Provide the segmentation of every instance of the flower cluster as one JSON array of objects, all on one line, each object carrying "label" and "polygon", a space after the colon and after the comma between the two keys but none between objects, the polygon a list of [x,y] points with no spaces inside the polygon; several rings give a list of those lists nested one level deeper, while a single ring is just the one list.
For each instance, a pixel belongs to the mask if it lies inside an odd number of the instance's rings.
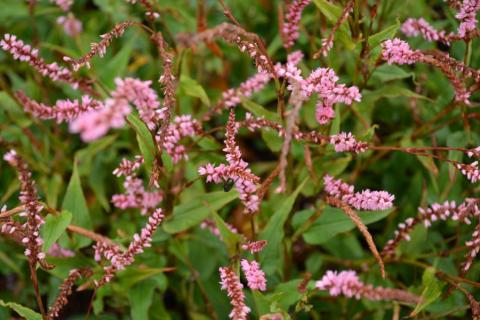
[{"label": "flower cluster", "polygon": [[135,171],[139,168],[141,163],[143,163],[143,158],[137,156],[134,161],[123,159],[119,167],[114,170],[113,174],[117,176],[125,175],[124,187],[127,193],[122,194],[116,194],[112,196],[112,203],[117,207],[121,209],[133,208],[137,208],[141,209],[141,214],[144,215],[150,210],[157,207],[157,206],[163,199],[163,192],[160,190],[155,190],[151,192],[145,190],[143,183],[143,180],[138,178]]},{"label": "flower cluster", "polygon": [[[21,190],[19,198],[20,201],[24,207],[24,212],[20,213],[20,216],[26,217],[27,221],[22,227],[25,233],[25,237],[22,239],[22,243],[26,246],[25,254],[28,258],[31,265],[35,266],[38,261],[42,267],[49,268],[51,267],[45,261],[46,255],[42,250],[43,240],[40,235],[40,226],[44,224],[44,220],[40,213],[43,208],[38,202],[38,198],[35,183],[31,178],[31,174],[29,171],[28,166],[21,157],[17,154],[15,150],[12,150],[4,155],[4,160],[17,170],[20,182],[20,188]],[[10,228],[10,232],[12,232],[13,228]]]},{"label": "flower cluster", "polygon": [[234,89],[230,89],[223,93],[223,99],[222,103],[228,107],[233,107],[241,102],[240,97],[250,97],[254,93],[262,90],[265,86],[271,79],[270,75],[266,72],[262,71],[257,73],[246,81],[242,83],[239,87]]},{"label": "flower cluster", "polygon": [[133,104],[138,110],[140,116],[150,129],[154,129],[160,120],[164,119],[164,108],[160,108],[160,103],[157,95],[154,90],[150,88],[152,81],[143,81],[132,78],[121,79],[117,78],[115,82],[117,86],[115,90],[111,93],[112,98],[105,99],[104,107],[96,110],[91,110],[78,115],[76,119],[70,123],[70,131],[76,133],[80,133],[82,140],[87,141],[93,141],[103,136],[112,128],[122,128],[125,124],[125,118],[131,111],[129,102]]},{"label": "flower cluster", "polygon": [[141,209],[141,214],[144,215],[151,209],[155,208],[163,199],[163,192],[160,190],[158,190],[151,192],[146,191],[143,185],[143,180],[134,177],[128,176],[124,182],[124,187],[126,190],[126,194],[116,194],[112,196],[112,202],[115,207],[122,209],[133,208],[137,208]]},{"label": "flower cluster", "polygon": [[242,160],[240,149],[237,145],[235,140],[235,136],[238,129],[235,119],[235,114],[233,109],[230,110],[229,119],[226,128],[225,146],[224,150],[226,154],[228,165],[221,164],[215,168],[212,164],[208,164],[199,168],[199,174],[207,176],[207,182],[212,182],[216,183],[232,181],[240,195],[239,198],[244,203],[246,213],[254,213],[258,211],[259,207],[259,198],[256,194],[257,189],[257,185],[260,180],[256,175],[254,175],[248,167],[248,163]]},{"label": "flower cluster", "polygon": [[455,16],[460,22],[458,30],[458,34],[462,37],[466,37],[470,31],[474,31],[477,27],[478,22],[476,16],[477,13],[480,9],[480,0],[464,0],[458,12]]},{"label": "flower cluster", "polygon": [[128,103],[117,103],[117,101],[113,99],[106,99],[104,103],[104,107],[96,110],[91,110],[83,113],[78,116],[70,123],[69,130],[73,133],[79,133],[82,140],[88,142],[96,140],[107,134],[111,128],[121,128],[126,125],[125,117],[132,111]]},{"label": "flower cluster", "polygon": [[63,60],[72,65],[73,69],[77,70],[84,65],[88,68],[90,68],[90,61],[97,53],[101,58],[105,55],[107,47],[110,45],[114,38],[121,37],[127,28],[134,24],[134,22],[127,21],[116,25],[111,31],[105,34],[101,35],[102,40],[97,43],[90,43],[91,50],[84,56],[78,59],[74,59],[70,57],[66,56],[63,57]]},{"label": "flower cluster", "polygon": [[475,161],[469,164],[457,163],[456,162],[455,167],[465,176],[473,183],[475,183],[480,180],[480,170],[478,165],[478,161]]},{"label": "flower cluster", "polygon": [[49,309],[48,315],[48,319],[55,319],[59,317],[60,313],[63,308],[68,302],[68,298],[72,293],[72,289],[74,285],[76,280],[80,278],[82,275],[86,274],[86,270],[73,269],[69,271],[69,275],[65,281],[64,281],[60,287],[60,291],[56,299],[53,304]]},{"label": "flower cluster", "polygon": [[388,64],[412,64],[418,62],[422,55],[421,52],[412,50],[408,44],[408,43],[404,41],[397,38],[392,39],[394,40],[387,40],[381,44],[383,48],[382,55],[383,59],[387,61]]},{"label": "flower cluster", "polygon": [[282,27],[281,32],[284,47],[288,48],[292,47],[299,36],[299,24],[303,10],[310,2],[310,0],[293,0],[287,7],[286,11],[285,20]]},{"label": "flower cluster", "polygon": [[[200,225],[200,228],[209,230],[212,234],[222,240],[222,237],[220,232],[215,221],[211,219],[204,219]],[[238,234],[242,236],[236,228],[232,225],[228,223],[226,223],[227,228],[233,233]]]},{"label": "flower cluster", "polygon": [[466,70],[465,66],[451,58],[447,55],[443,55],[435,51],[425,53],[418,50],[412,50],[409,45],[405,41],[395,38],[396,39],[384,41],[382,45],[383,49],[382,54],[383,59],[389,64],[397,63],[398,64],[412,64],[418,62],[429,64],[439,69],[448,79],[451,83],[455,91],[455,100],[466,104],[470,104],[469,100],[470,94],[463,83],[462,78],[474,76],[474,74],[465,72],[461,79],[456,76],[455,71],[458,69],[462,69]]},{"label": "flower cluster", "polygon": [[[410,241],[410,235],[409,235],[416,225],[423,223],[426,228],[431,227],[432,223],[440,220],[443,221],[450,219],[461,222],[466,224],[470,224],[472,218],[480,216],[480,200],[472,198],[467,198],[465,201],[458,205],[455,201],[446,201],[443,203],[434,203],[426,208],[418,208],[419,215],[414,218],[409,218],[398,225],[398,229],[394,233],[395,237],[387,242],[382,251],[382,255],[387,257],[395,255],[395,250],[402,240]],[[465,273],[470,265],[465,269],[463,269]],[[471,244],[477,244],[474,240]],[[476,252],[473,248],[471,252]]]},{"label": "flower cluster", "polygon": [[56,4],[54,5],[56,5],[62,9],[62,10],[66,12],[69,11],[71,6],[73,5],[74,1],[75,0],[52,0],[50,1]]},{"label": "flower cluster", "polygon": [[373,211],[390,209],[393,206],[394,196],[385,191],[372,191],[368,189],[358,192],[354,192],[354,187],[345,183],[340,180],[336,180],[332,177],[325,174],[324,179],[325,191],[331,196],[340,200],[358,210],[368,210]]},{"label": "flower cluster", "polygon": [[105,275],[95,284],[99,287],[111,281],[116,272],[123,269],[134,262],[135,255],[142,253],[144,249],[151,246],[152,238],[153,234],[161,223],[164,217],[163,213],[161,209],[156,209],[149,218],[145,227],[141,230],[140,234],[134,234],[133,239],[125,252],[121,252],[118,250],[109,251],[111,254],[111,265],[104,267]]},{"label": "flower cluster", "polygon": [[63,27],[64,31],[68,36],[73,37],[81,33],[83,28],[82,25],[81,21],[77,19],[71,14],[70,14],[66,16],[61,16],[57,18],[57,24],[61,25]]},{"label": "flower cluster", "polygon": [[[183,159],[188,160],[188,156],[186,148],[180,144],[180,140],[185,137],[193,137],[197,135],[201,132],[201,126],[199,122],[191,117],[191,115],[182,115],[174,118],[172,123],[168,127],[166,132],[165,139],[163,145],[166,151],[172,158],[173,163],[177,163]],[[156,137],[157,143],[159,140],[159,134]]]},{"label": "flower cluster", "polygon": [[158,124],[159,121],[164,119],[164,114],[163,116],[164,109],[160,107],[160,103],[157,94],[151,87],[152,81],[143,81],[133,78],[124,78],[126,79],[117,78],[115,79],[116,89],[112,93],[112,98],[114,99],[119,103],[127,101],[134,105],[138,110],[140,118],[146,123],[150,130],[154,130]]},{"label": "flower cluster", "polygon": [[349,270],[340,272],[328,270],[324,275],[321,280],[317,281],[315,285],[318,290],[328,290],[331,296],[336,296],[343,295],[349,298],[353,297],[357,299],[364,298],[370,300],[396,300],[408,303],[417,303],[420,301],[420,297],[403,290],[380,287],[375,287],[366,284],[361,281],[355,271]]},{"label": "flower cluster", "polygon": [[221,290],[226,290],[232,306],[232,310],[229,315],[230,318],[236,320],[246,320],[247,316],[251,309],[244,304],[245,296],[242,290],[243,286],[240,281],[240,280],[234,271],[231,267],[220,267],[219,272],[220,270],[221,286]]},{"label": "flower cluster", "polygon": [[266,281],[264,272],[260,269],[260,265],[255,261],[249,261],[245,259],[241,259],[241,266],[242,270],[245,275],[246,279],[247,279],[248,287],[253,290],[266,291]]},{"label": "flower cluster", "polygon": [[3,50],[12,54],[13,58],[20,61],[24,61],[28,63],[42,75],[50,78],[55,81],[64,82],[70,84],[73,88],[77,88],[82,84],[77,80],[76,80],[69,69],[61,67],[56,63],[47,64],[39,55],[39,50],[32,47],[16,37],[15,35],[5,34],[3,39],[0,42],[0,46]]},{"label": "flower cluster", "polygon": [[72,257],[75,256],[75,252],[71,250],[61,247],[58,243],[54,243],[50,248],[48,251],[48,255],[55,257],[64,258]]},{"label": "flower cluster", "polygon": [[330,136],[330,142],[334,147],[336,152],[349,152],[360,153],[366,151],[369,145],[365,142],[360,142],[356,140],[354,136],[350,133],[341,132],[340,134]]},{"label": "flower cluster", "polygon": [[82,100],[57,100],[54,106],[50,106],[33,100],[26,96],[23,92],[19,91],[16,95],[22,104],[25,110],[34,116],[40,119],[55,119],[59,123],[66,121],[72,121],[85,112],[103,108],[103,103],[94,99],[87,95],[82,96]]},{"label": "flower cluster", "polygon": [[425,19],[421,18],[420,19],[408,18],[402,25],[401,30],[406,36],[415,37],[421,35],[425,40],[430,41],[439,41],[445,44],[449,45],[450,43],[449,37],[447,36],[445,31],[438,31],[429,24]]},{"label": "flower cluster", "polygon": [[242,249],[246,251],[250,251],[252,254],[257,253],[263,250],[266,245],[267,245],[267,241],[265,240],[258,240],[260,241],[255,241],[246,243],[242,245]]},{"label": "flower cluster", "polygon": [[308,97],[315,93],[322,99],[317,102],[317,109],[316,113],[317,117],[317,121],[321,124],[325,124],[334,118],[335,114],[332,106],[337,103],[342,103],[350,105],[355,101],[360,101],[362,97],[357,86],[347,87],[343,84],[337,84],[339,78],[331,68],[317,68],[312,72],[302,84],[302,91],[304,95]]}]

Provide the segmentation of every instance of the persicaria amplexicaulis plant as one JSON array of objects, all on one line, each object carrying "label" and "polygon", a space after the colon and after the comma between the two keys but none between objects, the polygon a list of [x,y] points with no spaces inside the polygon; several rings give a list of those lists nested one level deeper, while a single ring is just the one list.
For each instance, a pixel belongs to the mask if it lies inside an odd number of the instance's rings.
[{"label": "persicaria amplexicaulis plant", "polygon": [[397,2],[384,0],[196,1],[117,0],[109,1],[4,1],[0,40],[0,146],[2,155],[0,191],[0,318],[53,319],[93,318],[172,319],[444,319],[479,319],[480,192],[480,109],[479,0]]}]

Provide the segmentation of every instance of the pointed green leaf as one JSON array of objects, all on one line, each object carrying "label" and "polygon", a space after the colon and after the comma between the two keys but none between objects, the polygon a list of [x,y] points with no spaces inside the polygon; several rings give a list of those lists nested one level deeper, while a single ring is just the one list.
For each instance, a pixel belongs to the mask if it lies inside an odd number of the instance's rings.
[{"label": "pointed green leaf", "polygon": [[171,234],[180,232],[188,229],[198,224],[206,218],[208,217],[212,210],[218,210],[238,197],[238,192],[234,190],[227,192],[222,192],[224,191],[210,193],[199,196],[198,198],[192,201],[176,206],[173,211],[173,214],[167,218],[163,224],[162,224],[164,231]]},{"label": "pointed green leaf", "polygon": [[279,269],[279,264],[276,262],[281,259],[282,244],[282,240],[284,237],[284,225],[293,207],[295,201],[298,195],[309,178],[307,178],[300,184],[294,192],[279,205],[279,210],[272,215],[264,229],[258,238],[267,241],[267,245],[260,253],[260,261],[266,274],[270,274]]},{"label": "pointed green leaf", "polygon": [[[76,161],[75,161],[71,178],[65,194],[62,206],[62,211],[64,210],[68,211],[72,213],[72,224],[88,229],[92,228],[91,218],[89,212],[82,188],[77,166]],[[90,239],[76,235],[74,235],[74,239],[76,247],[79,248],[89,245],[92,241]]]},{"label": "pointed green leaf", "polygon": [[424,272],[422,278],[422,284],[423,290],[421,296],[421,301],[417,305],[410,315],[411,317],[415,317],[418,313],[424,309],[429,305],[438,299],[442,293],[442,288],[444,284],[438,281],[435,276],[435,272],[436,272],[434,268],[427,268]]},{"label": "pointed green leaf", "polygon": [[43,251],[47,252],[50,248],[60,237],[70,223],[72,219],[72,213],[68,211],[62,211],[58,216],[48,215],[45,219],[45,223],[42,227],[41,232],[42,230],[42,236],[44,240]]},{"label": "pointed green leaf", "polygon": [[16,303],[12,302],[5,302],[2,300],[0,300],[0,306],[6,307],[11,309],[27,320],[42,320],[42,316],[38,313],[32,310],[31,309]]},{"label": "pointed green leaf", "polygon": [[206,106],[210,106],[210,101],[207,94],[206,93],[202,86],[195,80],[185,75],[182,75],[180,79],[179,88],[180,92],[187,95],[192,97],[199,98]]}]

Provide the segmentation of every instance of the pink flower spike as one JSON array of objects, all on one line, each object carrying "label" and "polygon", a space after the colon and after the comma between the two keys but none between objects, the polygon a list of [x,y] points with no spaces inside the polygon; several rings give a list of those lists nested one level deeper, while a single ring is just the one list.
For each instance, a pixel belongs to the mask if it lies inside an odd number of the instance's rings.
[{"label": "pink flower spike", "polygon": [[253,290],[257,290],[264,291],[266,290],[266,281],[264,272],[260,268],[259,264],[255,261],[249,261],[245,259],[241,259],[241,266],[247,280],[249,288]]},{"label": "pink flower spike", "polygon": [[349,270],[340,272],[328,270],[320,280],[316,282],[316,288],[320,290],[327,290],[331,296],[336,296],[343,295],[349,298],[354,298],[358,299],[363,298],[376,301],[381,300],[397,300],[409,303],[418,303],[421,298],[406,291],[397,289],[380,287],[374,287],[371,285],[364,284],[358,277],[355,271]]},{"label": "pink flower spike", "polygon": [[402,40],[396,38],[392,40],[386,40],[382,45],[383,49],[382,54],[383,59],[387,61],[388,64],[412,64],[418,61],[422,56],[421,52],[412,50],[408,44],[408,43]]},{"label": "pink flower spike", "polygon": [[402,24],[401,30],[405,35],[411,37],[422,36],[425,40],[430,41],[440,41],[448,45],[450,44],[448,38],[445,33],[445,31],[438,31],[429,24],[426,20],[422,18],[418,19],[409,18]]},{"label": "pink flower spike", "polygon": [[245,244],[242,245],[242,249],[247,251],[247,250],[251,252],[252,254],[257,253],[263,250],[266,245],[267,245],[267,241],[265,240],[258,240],[260,241],[249,242]]},{"label": "pink flower spike", "polygon": [[219,267],[221,282],[221,290],[226,290],[232,306],[232,310],[229,315],[230,318],[236,320],[247,320],[247,316],[250,311],[250,308],[246,306],[244,301],[245,297],[242,289],[243,287],[238,277],[234,271],[229,267]]},{"label": "pink flower spike", "polygon": [[393,206],[394,196],[385,191],[376,191],[364,190],[360,192],[354,192],[354,187],[347,184],[340,180],[336,180],[332,177],[328,175],[324,175],[324,189],[329,195],[343,201],[357,210],[365,210],[372,211],[385,210],[389,209]]},{"label": "pink flower spike", "polygon": [[289,48],[292,47],[299,36],[299,31],[298,31],[302,13],[304,9],[310,2],[310,0],[293,0],[287,7],[286,11],[285,20],[283,23],[283,27],[281,30],[281,34],[283,42],[285,48]]},{"label": "pink flower spike", "polygon": [[353,135],[349,131],[349,133],[342,132],[338,134],[330,136],[330,142],[334,147],[336,152],[349,152],[360,153],[366,151],[368,147],[367,143],[363,142],[358,142]]},{"label": "pink flower spike", "polygon": [[81,21],[77,19],[71,14],[67,15],[69,16],[62,16],[58,18],[57,19],[57,24],[61,25],[63,27],[65,34],[66,34],[71,37],[74,37],[82,32],[82,25]]},{"label": "pink flower spike", "polygon": [[460,9],[455,17],[460,20],[460,24],[458,30],[458,34],[462,37],[466,37],[470,31],[474,31],[477,27],[478,22],[476,17],[477,13],[480,9],[480,0],[463,0]]}]

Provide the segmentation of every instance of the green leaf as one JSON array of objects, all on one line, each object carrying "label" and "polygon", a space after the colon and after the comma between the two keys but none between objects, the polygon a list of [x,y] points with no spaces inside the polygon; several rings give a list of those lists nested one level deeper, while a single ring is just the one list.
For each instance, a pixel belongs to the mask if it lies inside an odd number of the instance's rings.
[{"label": "green leaf", "polygon": [[[321,244],[326,242],[337,235],[337,234],[349,231],[355,228],[355,225],[350,218],[346,216],[342,210],[334,207],[326,206],[318,219],[302,234],[305,241],[310,244]],[[380,220],[389,215],[394,210],[390,209],[391,210],[379,211],[370,211],[358,212],[358,214],[365,225],[367,225]],[[293,225],[299,225],[306,221],[309,217],[304,211],[305,215],[294,218]],[[310,215],[314,212],[311,210]]]},{"label": "green leaf", "polygon": [[275,113],[266,109],[262,106],[244,97],[240,97],[241,101],[243,107],[247,110],[253,114],[258,117],[263,117],[268,120],[278,123],[281,123],[281,120],[278,114]]},{"label": "green leaf", "polygon": [[[62,211],[68,211],[72,213],[72,218],[71,220],[72,224],[88,229],[92,228],[91,218],[89,212],[82,188],[80,178],[78,172],[76,161],[74,163],[72,175],[65,194],[63,201],[62,207]],[[77,248],[85,247],[91,243],[91,240],[87,238],[78,235],[74,235],[73,237]]]},{"label": "green leaf", "polygon": [[47,252],[50,248],[60,237],[70,223],[72,219],[72,213],[68,211],[62,211],[58,216],[48,215],[45,219],[45,223],[42,227],[41,232],[42,230],[42,236],[44,240],[43,251]]},{"label": "green leaf", "polygon": [[155,292],[156,283],[152,281],[142,281],[131,288],[128,292],[128,297],[130,302],[131,308],[130,314],[133,320],[149,320],[149,309],[152,303],[153,296],[154,290]]},{"label": "green leaf", "polygon": [[202,86],[195,80],[187,76],[182,74],[180,80],[179,87],[179,91],[182,93],[192,97],[199,98],[206,106],[210,106],[210,101],[207,94],[206,93]]},{"label": "green leaf", "polygon": [[414,73],[412,72],[407,72],[402,68],[398,66],[394,65],[382,64],[382,65],[375,69],[372,75],[374,77],[379,79],[380,81],[385,82],[394,80],[398,80],[407,78],[414,77]]},{"label": "green leaf", "polygon": [[175,207],[172,215],[168,217],[162,225],[165,232],[172,234],[186,230],[198,224],[206,218],[207,218],[213,209],[215,211],[220,209],[224,206],[238,197],[238,192],[234,190],[227,192],[222,192],[224,191],[210,193],[199,196],[198,198],[192,201],[176,206]]},{"label": "green leaf", "polygon": [[[332,25],[336,24],[342,14],[343,10],[342,7],[332,3],[325,0],[314,0],[313,2],[327,19]],[[342,25],[338,28],[336,36],[349,50],[353,50],[355,48],[355,44],[351,38],[349,29],[347,27],[347,20],[342,23]]]},{"label": "green leaf", "polygon": [[32,310],[31,309],[16,303],[12,302],[5,302],[2,300],[0,300],[0,306],[6,307],[11,309],[27,320],[42,320],[42,316],[38,313]]},{"label": "green leaf", "polygon": [[368,43],[371,49],[375,48],[376,47],[386,40],[394,37],[400,27],[400,23],[397,21],[395,24],[385,28],[381,31],[375,34],[371,35],[368,39]]},{"label": "green leaf", "polygon": [[401,87],[393,85],[388,86],[384,86],[374,91],[364,91],[364,98],[370,103],[377,100],[381,98],[387,98],[406,97],[420,99],[427,100],[431,101],[431,99],[425,96],[416,93],[406,88]]},{"label": "green leaf", "polygon": [[141,153],[142,153],[147,170],[151,171],[153,160],[155,156],[156,152],[156,148],[153,140],[152,135],[149,130],[145,123],[135,114],[132,113],[127,116],[127,121],[132,128],[134,129],[137,134],[137,139]]},{"label": "green leaf", "polygon": [[228,252],[232,257],[235,253],[239,243],[241,243],[243,239],[242,238],[239,234],[232,232],[224,221],[218,214],[217,212],[213,211],[212,214],[214,218],[217,227],[220,233],[222,239],[225,243],[227,247]]},{"label": "green leaf", "polygon": [[340,107],[338,104],[335,108],[335,117],[333,121],[332,122],[330,129],[330,135],[334,135],[339,133],[340,131],[341,118]]},{"label": "green leaf", "polygon": [[122,271],[118,273],[118,277],[120,285],[122,289],[126,290],[134,286],[143,281],[148,279],[155,283],[161,287],[166,287],[166,277],[164,276],[165,268],[140,268],[129,268]]},{"label": "green leaf", "polygon": [[123,44],[122,49],[111,59],[105,64],[105,59],[102,60],[103,66],[100,68],[99,77],[104,84],[108,87],[112,89],[114,88],[114,81],[115,77],[121,77],[125,75],[127,70],[128,63],[132,52],[136,37],[132,37],[129,41]]},{"label": "green leaf", "polygon": [[415,308],[410,315],[410,317],[415,317],[418,313],[424,309],[429,305],[437,300],[440,296],[442,292],[442,287],[445,285],[436,279],[435,274],[436,270],[431,267],[425,270],[422,277],[422,286],[423,288],[421,296],[421,301],[417,304]]},{"label": "green leaf", "polygon": [[325,0],[315,0],[313,1],[318,8],[322,13],[331,23],[335,24],[341,16],[343,9],[339,6]]},{"label": "green leaf", "polygon": [[261,233],[258,239],[266,240],[268,244],[260,253],[260,261],[263,268],[266,273],[271,275],[274,271],[280,270],[278,261],[281,257],[282,247],[282,240],[284,237],[284,225],[298,195],[308,180],[308,177],[300,184],[294,192],[279,205],[278,211],[274,213]]}]

